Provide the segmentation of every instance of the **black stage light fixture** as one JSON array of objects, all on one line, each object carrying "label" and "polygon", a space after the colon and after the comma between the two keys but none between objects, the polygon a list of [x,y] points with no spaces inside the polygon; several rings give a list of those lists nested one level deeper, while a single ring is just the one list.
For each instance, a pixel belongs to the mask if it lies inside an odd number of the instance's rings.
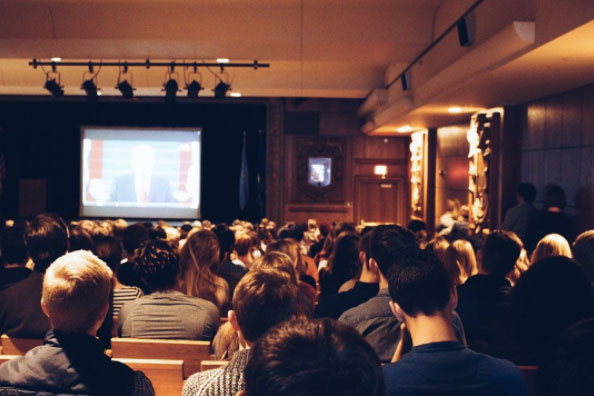
[{"label": "black stage light fixture", "polygon": [[164,84],[164,88],[166,93],[165,97],[165,101],[170,103],[175,102],[177,92],[179,88],[178,84],[176,80],[172,78],[171,78]]},{"label": "black stage light fixture", "polygon": [[55,78],[53,79],[48,79],[43,87],[47,90],[55,97],[63,97],[64,95],[64,91]]},{"label": "black stage light fixture", "polygon": [[199,94],[199,92],[202,88],[201,84],[196,80],[192,80],[189,84],[186,85],[187,92],[187,96],[190,98],[194,98],[192,99],[198,98]]},{"label": "black stage light fixture", "polygon": [[230,85],[225,83],[221,80],[216,86],[214,89],[215,97],[218,98],[222,98],[226,97],[226,92],[230,89]]},{"label": "black stage light fixture", "polygon": [[82,84],[81,89],[83,89],[86,93],[87,97],[89,101],[96,101],[98,98],[97,86],[96,85],[92,78],[91,79],[85,80]]},{"label": "black stage light fixture", "polygon": [[133,96],[133,88],[131,84],[126,80],[122,80],[124,81],[119,82],[117,86],[118,89],[121,93],[124,98],[132,98]]}]

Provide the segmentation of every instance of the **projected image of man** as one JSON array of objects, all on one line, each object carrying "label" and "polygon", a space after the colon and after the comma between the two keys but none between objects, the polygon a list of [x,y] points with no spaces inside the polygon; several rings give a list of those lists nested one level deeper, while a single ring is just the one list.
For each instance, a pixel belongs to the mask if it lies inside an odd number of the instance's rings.
[{"label": "projected image of man", "polygon": [[114,180],[111,192],[111,201],[118,202],[135,203],[139,205],[145,205],[149,203],[165,203],[176,202],[171,191],[170,182],[166,179],[154,174],[155,160],[155,155],[154,148],[149,145],[137,145],[132,148],[130,154],[130,160],[133,173],[119,176]]}]

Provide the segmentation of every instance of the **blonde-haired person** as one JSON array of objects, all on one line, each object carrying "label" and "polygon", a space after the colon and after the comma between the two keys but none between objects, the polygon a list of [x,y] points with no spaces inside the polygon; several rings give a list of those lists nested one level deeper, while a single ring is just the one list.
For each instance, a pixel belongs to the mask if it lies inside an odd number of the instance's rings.
[{"label": "blonde-haired person", "polygon": [[569,258],[573,258],[571,248],[567,240],[561,234],[548,234],[539,241],[531,256],[531,265],[545,258],[553,256],[564,256]]},{"label": "blonde-haired person", "polygon": [[110,295],[114,276],[107,265],[88,251],[75,251],[58,258],[47,270],[44,278],[41,304],[43,310],[49,318],[52,329],[47,333],[44,344],[31,350],[24,356],[11,360],[0,367],[0,394],[6,388],[57,394],[146,395],[154,395],[154,391],[150,382],[142,372],[136,372],[122,363],[112,361],[105,353],[95,336],[108,312]]},{"label": "blonde-haired person", "polygon": [[222,278],[214,274],[213,269],[218,265],[220,256],[219,243],[217,236],[210,230],[203,229],[190,234],[180,251],[179,260],[180,267],[177,279],[178,289],[189,296],[202,298],[212,302],[218,307],[220,312],[224,313],[228,307],[229,289],[228,283]]},{"label": "blonde-haired person", "polygon": [[446,250],[443,263],[453,284],[457,286],[465,283],[468,278],[478,273],[477,263],[475,253],[471,243],[462,239],[453,241]]}]

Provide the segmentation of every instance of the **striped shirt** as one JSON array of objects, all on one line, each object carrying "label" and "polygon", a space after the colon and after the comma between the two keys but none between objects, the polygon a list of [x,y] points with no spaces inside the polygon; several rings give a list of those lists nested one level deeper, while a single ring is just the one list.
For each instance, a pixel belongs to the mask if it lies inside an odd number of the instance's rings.
[{"label": "striped shirt", "polygon": [[117,321],[121,307],[127,302],[133,300],[142,296],[143,294],[142,290],[136,287],[126,286],[118,290],[114,290],[113,295],[113,314],[114,322]]}]

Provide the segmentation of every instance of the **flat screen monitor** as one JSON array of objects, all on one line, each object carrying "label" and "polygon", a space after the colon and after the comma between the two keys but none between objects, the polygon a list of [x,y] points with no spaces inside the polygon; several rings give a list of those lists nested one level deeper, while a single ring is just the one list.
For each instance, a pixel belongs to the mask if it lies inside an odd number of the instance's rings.
[{"label": "flat screen monitor", "polygon": [[81,182],[80,217],[140,218],[145,219],[194,219],[200,217],[200,184],[201,128],[141,128],[119,127],[89,127],[81,127]]}]

